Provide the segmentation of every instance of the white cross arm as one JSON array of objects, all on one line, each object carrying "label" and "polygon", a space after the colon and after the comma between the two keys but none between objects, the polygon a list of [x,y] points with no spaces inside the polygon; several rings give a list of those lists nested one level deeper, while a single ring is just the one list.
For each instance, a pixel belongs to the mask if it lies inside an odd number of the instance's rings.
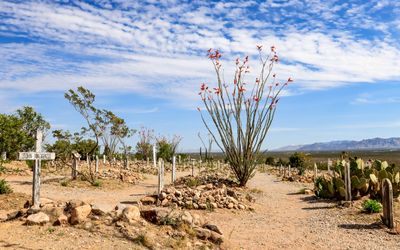
[{"label": "white cross arm", "polygon": [[54,160],[55,158],[55,153],[45,152],[40,153],[32,152],[20,152],[19,155],[19,160]]}]

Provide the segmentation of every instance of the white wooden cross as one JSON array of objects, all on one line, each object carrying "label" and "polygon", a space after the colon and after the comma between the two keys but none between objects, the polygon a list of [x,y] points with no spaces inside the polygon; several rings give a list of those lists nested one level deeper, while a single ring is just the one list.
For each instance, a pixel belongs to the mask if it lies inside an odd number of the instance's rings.
[{"label": "white wooden cross", "polygon": [[36,134],[36,137],[35,152],[20,152],[19,155],[19,160],[35,160],[35,165],[33,171],[33,177],[32,198],[33,208],[38,209],[40,206],[40,180],[41,164],[41,160],[54,160],[55,158],[55,153],[45,152],[41,152],[41,147],[43,136],[42,131],[38,130]]}]

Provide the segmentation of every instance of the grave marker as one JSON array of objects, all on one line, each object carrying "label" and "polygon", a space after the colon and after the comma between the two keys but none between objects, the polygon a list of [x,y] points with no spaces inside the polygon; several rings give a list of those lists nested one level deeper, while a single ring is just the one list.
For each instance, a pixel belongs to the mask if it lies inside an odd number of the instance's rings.
[{"label": "grave marker", "polygon": [[316,180],[318,173],[318,168],[316,163],[314,163],[314,180]]},{"label": "grave marker", "polygon": [[157,158],[156,153],[156,145],[153,145],[153,160],[154,168],[157,168],[157,161],[156,163]]},{"label": "grave marker", "polygon": [[158,164],[159,168],[158,173],[158,195],[160,194],[163,189],[164,185],[164,163],[162,159],[159,159]]},{"label": "grave marker", "polygon": [[43,136],[42,131],[38,130],[36,134],[35,152],[20,152],[19,155],[19,160],[34,160],[35,162],[33,173],[32,199],[33,206],[31,206],[37,210],[40,206],[40,180],[41,164],[41,160],[54,160],[55,158],[55,153],[43,152],[41,152],[41,146],[43,138]]},{"label": "grave marker", "polygon": [[351,201],[352,199],[351,190],[351,186],[350,169],[350,163],[346,163],[345,165],[344,163],[344,168],[345,186],[345,200],[347,201]]},{"label": "grave marker", "polygon": [[3,161],[6,161],[7,159],[7,153],[6,152],[2,152],[1,157]]},{"label": "grave marker", "polygon": [[328,170],[328,174],[332,174],[331,173],[332,162],[330,158],[328,160],[327,166]]},{"label": "grave marker", "polygon": [[173,156],[172,163],[172,184],[175,182],[176,178],[176,156]]},{"label": "grave marker", "polygon": [[382,182],[382,197],[383,211],[383,215],[382,219],[384,224],[390,229],[394,228],[393,204],[393,193],[392,184],[388,178],[384,178]]}]

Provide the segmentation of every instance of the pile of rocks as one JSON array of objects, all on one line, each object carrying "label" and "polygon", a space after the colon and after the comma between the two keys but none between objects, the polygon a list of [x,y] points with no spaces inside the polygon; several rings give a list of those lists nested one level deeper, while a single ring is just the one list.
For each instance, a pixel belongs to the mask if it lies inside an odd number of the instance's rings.
[{"label": "pile of rocks", "polygon": [[142,205],[156,205],[166,207],[179,207],[189,209],[207,209],[211,210],[219,208],[237,209],[246,210],[246,209],[253,210],[253,208],[247,204],[256,200],[251,194],[244,195],[243,190],[235,186],[235,183],[227,179],[220,179],[213,176],[202,176],[198,177],[184,177],[177,180],[174,186],[170,186],[163,189],[159,196],[147,196],[141,199]]},{"label": "pile of rocks", "polygon": [[301,176],[296,174],[291,176],[282,176],[282,180],[285,181],[295,182],[308,183],[313,183],[314,181],[314,176],[310,174],[305,173],[305,174]]},{"label": "pile of rocks", "polygon": [[100,172],[99,177],[99,179],[108,179],[121,180],[121,181],[134,184],[143,179],[142,175],[139,173],[135,172],[131,170],[119,169],[108,169]]},{"label": "pile of rocks", "polygon": [[[104,226],[111,226],[120,232],[134,238],[155,229],[149,223],[160,226],[172,227],[172,230],[166,230],[171,237],[177,236],[182,237],[193,238],[199,240],[204,240],[204,244],[222,244],[223,238],[221,231],[214,225],[206,222],[203,218],[196,214],[181,210],[174,210],[163,208],[149,208],[132,205],[118,204],[113,211],[107,212],[95,205],[86,203],[78,200],[72,200],[68,202],[58,202],[48,199],[41,198],[41,209],[24,208],[17,211],[6,214],[0,213],[0,222],[19,218],[27,226],[52,224],[54,226],[66,226],[70,225],[92,231],[100,228]],[[29,208],[29,200],[25,205]]]}]

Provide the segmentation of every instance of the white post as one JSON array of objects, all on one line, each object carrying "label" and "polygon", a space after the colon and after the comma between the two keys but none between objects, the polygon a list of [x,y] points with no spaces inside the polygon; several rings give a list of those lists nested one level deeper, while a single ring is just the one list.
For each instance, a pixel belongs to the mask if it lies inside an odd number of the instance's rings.
[{"label": "white post", "polygon": [[107,156],[103,155],[103,165],[107,164],[106,163],[106,157]]},{"label": "white post", "polygon": [[175,182],[176,178],[176,156],[173,156],[172,163],[172,184]]},{"label": "white post", "polygon": [[352,200],[351,189],[350,169],[350,163],[346,163],[344,167],[345,181],[345,190],[346,188],[345,199],[346,201],[350,201]]},{"label": "white post", "polygon": [[89,156],[90,155],[86,154],[86,160],[88,167],[89,165]]},{"label": "white post", "polygon": [[288,177],[292,176],[291,175],[291,166],[289,163],[288,170]]},{"label": "white post", "polygon": [[3,161],[6,161],[7,159],[7,153],[6,152],[2,152],[1,156]]},{"label": "white post", "polygon": [[314,163],[314,180],[316,180],[318,172],[318,168],[316,163]]},{"label": "white post", "polygon": [[155,161],[157,161],[156,152],[156,145],[153,145],[153,158],[154,168],[158,167],[157,166],[157,162]]},{"label": "white post", "polygon": [[147,167],[149,167],[149,157],[147,157]]},{"label": "white post", "polygon": [[158,164],[159,168],[158,173],[158,195],[161,194],[162,191],[164,186],[163,182],[164,172],[164,164],[162,159],[159,159]]},{"label": "white post", "polygon": [[95,172],[98,173],[99,169],[99,159],[98,155],[96,155],[96,159]]},{"label": "white post", "polygon": [[[33,174],[33,181],[32,198],[33,208],[38,209],[40,206],[40,184],[41,160],[39,159],[35,159],[35,164]],[[41,130],[37,130],[36,137],[36,147],[35,149],[36,153],[42,152],[41,151],[41,147],[42,139],[43,135]]]},{"label": "white post", "polygon": [[181,155],[178,155],[178,164],[181,164]]}]

